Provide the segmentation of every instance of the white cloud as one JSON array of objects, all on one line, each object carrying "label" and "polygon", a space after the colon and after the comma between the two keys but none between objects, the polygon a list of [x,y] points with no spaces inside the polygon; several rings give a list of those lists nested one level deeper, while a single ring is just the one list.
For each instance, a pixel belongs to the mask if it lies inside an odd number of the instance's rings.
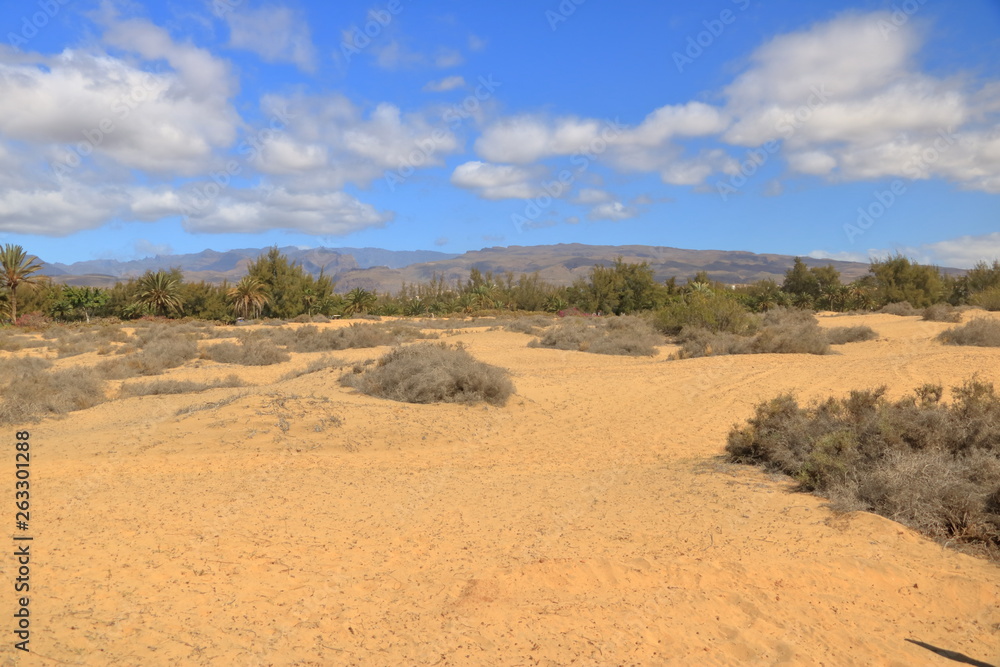
[{"label": "white cloud", "polygon": [[266,62],[274,63],[278,62],[293,63],[303,70],[311,72],[316,69],[316,52],[312,42],[309,27],[304,18],[288,7],[269,6],[253,10],[245,8],[239,8],[228,13],[226,17],[230,28],[230,46],[255,52]]},{"label": "white cloud", "polygon": [[613,196],[609,193],[602,190],[590,188],[583,188],[578,193],[574,201],[579,204],[590,205],[608,202],[613,200]]},{"label": "white cloud", "polygon": [[831,252],[820,250],[809,253],[810,257],[848,261],[868,262],[872,258],[882,258],[899,253],[921,263],[954,268],[971,268],[978,262],[983,261],[990,263],[1000,258],[1000,231],[981,235],[969,235],[932,243],[915,246],[899,246],[888,249],[869,249],[864,253],[847,251],[841,252]]},{"label": "white cloud", "polygon": [[446,77],[440,80],[429,82],[423,86],[422,90],[429,92],[445,92],[465,86],[466,84],[464,77],[457,75]]},{"label": "white cloud", "polygon": [[184,229],[193,233],[250,233],[278,229],[286,229],[314,235],[341,235],[367,228],[382,226],[394,218],[392,212],[381,212],[343,192],[291,192],[283,188],[271,190],[259,189],[228,192],[196,215],[192,215],[184,221]]},{"label": "white cloud", "polygon": [[7,233],[30,234],[39,234],[47,236],[66,236],[82,230],[98,228],[121,211],[127,202],[122,192],[102,191],[77,184],[72,184],[61,187],[38,188],[27,190],[10,190],[0,191],[0,231]]},{"label": "white cloud", "polygon": [[606,220],[619,221],[633,218],[637,216],[638,212],[633,206],[629,206],[619,201],[616,201],[594,206],[588,214],[588,218],[592,220]]},{"label": "white cloud", "polygon": [[527,199],[539,196],[545,192],[541,185],[544,173],[538,168],[528,168],[519,166],[490,164],[478,161],[470,161],[457,166],[451,175],[451,183],[459,187],[476,191],[479,196],[485,199],[494,200],[513,198]]}]

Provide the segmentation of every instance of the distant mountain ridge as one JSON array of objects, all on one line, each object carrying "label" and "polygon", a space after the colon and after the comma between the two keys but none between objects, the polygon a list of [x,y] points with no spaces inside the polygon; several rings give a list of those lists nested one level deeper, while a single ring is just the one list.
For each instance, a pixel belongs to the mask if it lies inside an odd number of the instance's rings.
[{"label": "distant mountain ridge", "polygon": [[[700,271],[706,271],[711,278],[728,284],[743,284],[769,278],[780,282],[793,262],[793,256],[722,250],[692,250],[658,246],[632,245],[612,246],[571,243],[554,245],[491,247],[458,255],[425,250],[393,251],[374,248],[313,248],[283,247],[281,251],[311,274],[318,275],[321,270],[336,281],[338,293],[358,287],[379,292],[397,292],[403,283],[426,282],[439,275],[450,283],[466,280],[472,268],[500,275],[510,272],[516,275],[537,273],[542,280],[558,285],[568,285],[577,279],[586,277],[594,265],[609,265],[619,256],[628,262],[649,262],[658,281],[675,276],[682,281]],[[192,254],[159,256],[125,262],[113,260],[94,260],[65,264],[46,264],[42,273],[66,284],[108,286],[119,280],[140,276],[147,271],[179,267],[189,281],[234,282],[246,273],[246,265],[266,249],[238,249],[221,252],[208,250]],[[869,264],[802,257],[808,266],[834,265],[846,283],[867,273]],[[947,273],[961,273],[956,269],[942,269]]]}]

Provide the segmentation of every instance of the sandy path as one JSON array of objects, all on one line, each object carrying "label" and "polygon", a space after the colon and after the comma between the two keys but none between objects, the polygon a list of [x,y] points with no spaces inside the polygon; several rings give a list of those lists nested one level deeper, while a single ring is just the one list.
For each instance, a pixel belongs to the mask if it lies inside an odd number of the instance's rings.
[{"label": "sandy path", "polygon": [[[35,625],[31,660],[1,646],[4,664],[147,665],[507,664],[511,665],[782,664],[949,664],[906,638],[1000,663],[1000,568],[945,549],[894,523],[868,514],[836,516],[816,497],[790,493],[788,483],[718,461],[730,425],[749,416],[754,403],[791,389],[812,398],[885,383],[896,396],[924,382],[958,383],[976,371],[1000,387],[1000,350],[943,347],[930,339],[948,325],[875,315],[823,319],[824,327],[865,322],[881,333],[880,340],[839,347],[837,356],[765,355],[684,360],[631,359],[527,348],[525,335],[481,330],[457,336],[477,358],[511,369],[519,393],[503,408],[405,405],[361,396],[339,386],[332,370],[264,386],[112,402],[34,427],[37,487]],[[176,410],[234,396],[229,404],[178,415]],[[253,376],[271,383],[301,359]],[[349,361],[374,356],[371,350],[338,354]],[[171,371],[170,377],[205,376],[203,369]]]}]

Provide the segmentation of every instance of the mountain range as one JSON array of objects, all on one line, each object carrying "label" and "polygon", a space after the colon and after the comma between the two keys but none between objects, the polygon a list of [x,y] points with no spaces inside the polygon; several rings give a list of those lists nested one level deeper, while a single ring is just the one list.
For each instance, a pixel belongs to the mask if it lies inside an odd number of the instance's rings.
[{"label": "mountain range", "polygon": [[[706,271],[712,279],[731,284],[743,284],[769,278],[780,282],[795,258],[787,255],[715,250],[692,250],[646,245],[600,246],[575,244],[492,247],[457,255],[431,251],[395,251],[373,248],[314,248],[284,247],[279,250],[314,276],[322,271],[335,280],[337,292],[345,292],[357,287],[380,292],[396,292],[403,283],[426,282],[439,275],[450,283],[466,280],[472,268],[500,275],[510,272],[516,275],[537,273],[542,280],[557,285],[568,285],[578,278],[585,278],[594,265],[611,265],[618,256],[629,262],[648,262],[658,280],[676,277],[682,282],[699,271]],[[188,281],[233,282],[245,274],[247,264],[268,249],[237,249],[223,252],[208,250],[193,254],[163,255],[132,261],[92,260],[66,264],[46,264],[43,273],[62,283],[74,285],[108,286],[152,270],[180,268]],[[802,258],[808,266],[834,265],[846,283],[867,273],[869,265],[865,263]],[[959,273],[958,269],[943,269],[948,273]]]}]

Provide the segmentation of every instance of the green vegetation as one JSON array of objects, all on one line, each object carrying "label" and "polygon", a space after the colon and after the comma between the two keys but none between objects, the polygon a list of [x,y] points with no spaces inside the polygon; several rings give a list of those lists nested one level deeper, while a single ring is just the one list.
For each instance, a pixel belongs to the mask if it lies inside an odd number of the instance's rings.
[{"label": "green vegetation", "polygon": [[485,402],[495,405],[504,405],[514,389],[506,370],[478,361],[460,346],[451,347],[444,344],[418,343],[412,345],[396,348],[373,364],[355,366],[354,370],[340,377],[341,384],[372,396],[410,403],[472,403]]},{"label": "green vegetation", "polygon": [[885,388],[851,392],[847,399],[830,399],[802,408],[793,395],[784,395],[756,406],[755,413],[745,426],[732,428],[725,451],[733,462],[759,465],[794,477],[803,491],[815,492],[830,499],[836,509],[870,511],[903,523],[934,538],[973,551],[1000,557],[1000,401],[991,385],[974,379],[952,389],[952,405],[942,405],[943,387],[925,384],[912,395],[895,402],[885,399]]},{"label": "green vegetation", "polygon": [[17,289],[22,286],[31,286],[37,284],[39,278],[33,274],[42,269],[42,265],[38,263],[38,258],[33,256],[29,257],[21,246],[6,243],[0,251],[0,287],[7,289],[7,310],[12,321],[17,322]]}]

